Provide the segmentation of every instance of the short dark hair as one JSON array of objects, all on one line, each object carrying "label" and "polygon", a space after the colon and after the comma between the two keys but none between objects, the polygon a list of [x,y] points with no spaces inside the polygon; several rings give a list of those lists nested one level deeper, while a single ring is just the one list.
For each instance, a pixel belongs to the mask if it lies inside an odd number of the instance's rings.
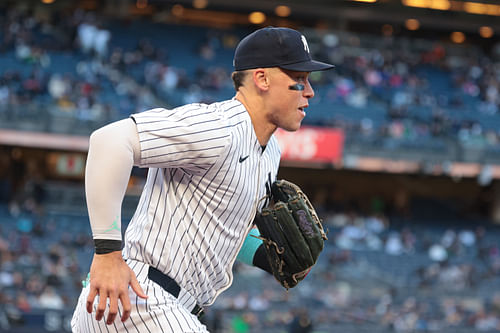
[{"label": "short dark hair", "polygon": [[242,71],[234,71],[231,76],[235,90],[238,91],[241,86],[243,86],[243,83],[248,73],[247,69]]}]

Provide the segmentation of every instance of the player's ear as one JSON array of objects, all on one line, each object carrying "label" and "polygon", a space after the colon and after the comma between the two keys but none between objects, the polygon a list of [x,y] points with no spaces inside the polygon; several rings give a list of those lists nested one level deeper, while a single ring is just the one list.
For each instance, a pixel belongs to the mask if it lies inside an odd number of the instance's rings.
[{"label": "player's ear", "polygon": [[265,68],[258,68],[253,71],[252,75],[254,83],[259,90],[262,90],[267,91],[269,88],[269,75],[268,70],[267,72]]}]

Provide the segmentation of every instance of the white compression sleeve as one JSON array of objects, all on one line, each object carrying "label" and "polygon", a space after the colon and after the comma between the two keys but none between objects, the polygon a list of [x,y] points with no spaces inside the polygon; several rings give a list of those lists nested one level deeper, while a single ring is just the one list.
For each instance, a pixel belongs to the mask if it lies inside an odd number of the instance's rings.
[{"label": "white compression sleeve", "polygon": [[121,227],[121,207],[133,166],[139,161],[140,153],[139,139],[135,123],[129,118],[105,126],[93,132],[90,138],[89,150],[87,158],[85,176],[85,188],[87,205],[92,233],[94,239],[122,240]]}]

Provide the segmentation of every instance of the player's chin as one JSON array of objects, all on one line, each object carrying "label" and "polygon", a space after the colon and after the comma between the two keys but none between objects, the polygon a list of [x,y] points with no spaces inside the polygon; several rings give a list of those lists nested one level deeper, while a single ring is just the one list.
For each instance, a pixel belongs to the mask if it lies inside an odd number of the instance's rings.
[{"label": "player's chin", "polygon": [[301,127],[303,119],[304,119],[306,115],[304,111],[302,110],[300,110],[299,117],[296,123],[296,130],[297,130]]},{"label": "player's chin", "polygon": [[293,123],[287,124],[287,126],[281,126],[281,128],[287,131],[294,132],[292,131],[296,131],[300,129],[302,120],[299,120]]}]

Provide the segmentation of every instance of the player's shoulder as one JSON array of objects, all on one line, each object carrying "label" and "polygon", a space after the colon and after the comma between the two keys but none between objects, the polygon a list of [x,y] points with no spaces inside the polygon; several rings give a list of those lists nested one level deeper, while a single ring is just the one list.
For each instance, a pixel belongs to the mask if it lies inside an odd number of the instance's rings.
[{"label": "player's shoulder", "polygon": [[218,115],[223,119],[232,120],[236,122],[240,121],[245,120],[249,118],[248,113],[242,103],[235,99],[227,100],[210,104],[209,107],[214,109]]},{"label": "player's shoulder", "polygon": [[247,128],[251,126],[251,120],[244,106],[238,100],[233,99],[225,101],[215,102],[210,104],[198,103],[193,103],[180,106],[172,109],[160,108],[154,108],[132,116],[138,126],[143,130],[153,128],[170,129],[175,128],[204,133],[217,131],[219,136],[234,137],[234,133],[248,133],[248,130],[240,131],[236,130],[243,127]]},{"label": "player's shoulder", "polygon": [[203,123],[206,121],[215,122],[222,118],[211,104],[197,103],[191,103],[171,108],[154,108],[132,115],[133,118],[141,122],[166,122],[175,123],[178,125],[190,126]]},{"label": "player's shoulder", "polygon": [[249,115],[244,106],[237,99],[231,99],[206,105],[207,110],[207,114],[210,114],[214,121],[222,127],[226,128],[230,132],[237,131],[238,128],[251,126],[251,120]]},{"label": "player's shoulder", "polygon": [[208,104],[204,103],[192,103],[179,106],[172,108],[161,108],[163,107],[148,109],[137,114],[143,117],[155,117],[157,116],[170,118],[185,117],[190,115],[197,116],[207,116],[215,118],[226,119],[245,115],[246,111],[242,103],[235,99],[221,101]]}]

